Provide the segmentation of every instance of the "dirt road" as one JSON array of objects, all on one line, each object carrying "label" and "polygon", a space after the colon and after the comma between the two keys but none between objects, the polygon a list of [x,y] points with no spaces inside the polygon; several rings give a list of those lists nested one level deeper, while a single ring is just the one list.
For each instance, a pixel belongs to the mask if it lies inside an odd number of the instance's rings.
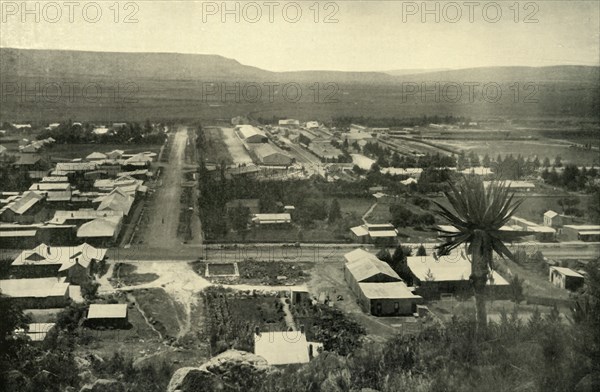
[{"label": "dirt road", "polygon": [[169,163],[164,167],[162,177],[161,175],[162,185],[158,189],[156,193],[153,208],[147,213],[151,217],[149,223],[145,230],[144,243],[149,244],[156,248],[171,248],[180,245],[181,241],[177,237],[177,230],[179,221],[180,201],[182,177],[182,170],[185,158],[185,149],[188,138],[186,127],[180,125],[174,137],[169,158]]}]

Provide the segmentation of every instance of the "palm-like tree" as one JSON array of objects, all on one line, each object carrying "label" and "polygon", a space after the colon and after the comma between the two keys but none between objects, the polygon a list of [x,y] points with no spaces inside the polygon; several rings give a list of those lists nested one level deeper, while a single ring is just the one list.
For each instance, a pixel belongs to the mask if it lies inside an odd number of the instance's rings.
[{"label": "palm-like tree", "polygon": [[485,327],[487,323],[487,318],[485,298],[485,289],[493,264],[493,251],[501,256],[512,258],[512,254],[504,243],[512,241],[523,236],[523,232],[501,230],[524,200],[514,200],[514,194],[504,182],[491,182],[488,187],[484,187],[484,183],[477,176],[469,176],[457,185],[450,183],[450,191],[444,193],[453,210],[447,208],[438,202],[434,202],[438,208],[437,212],[447,220],[455,229],[451,231],[441,231],[444,242],[437,247],[441,254],[446,254],[463,244],[467,245],[467,252],[471,257],[471,273],[470,280],[474,291],[476,303],[476,316],[479,327]]}]

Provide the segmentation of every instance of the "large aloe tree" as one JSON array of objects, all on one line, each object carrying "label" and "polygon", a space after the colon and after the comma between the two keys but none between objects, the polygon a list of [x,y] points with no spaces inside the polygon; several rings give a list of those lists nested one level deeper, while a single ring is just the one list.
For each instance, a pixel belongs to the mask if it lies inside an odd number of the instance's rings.
[{"label": "large aloe tree", "polygon": [[503,257],[513,258],[510,250],[506,247],[505,243],[523,236],[522,232],[502,230],[523,200],[515,200],[514,195],[506,184],[502,182],[491,182],[487,188],[477,176],[464,177],[458,184],[450,183],[450,190],[444,193],[451,207],[449,208],[437,202],[438,213],[445,218],[454,230],[442,231],[441,237],[445,240],[437,247],[441,254],[446,254],[464,244],[471,259],[471,273],[470,280],[475,294],[477,323],[481,327],[485,327],[487,323],[487,317],[485,295],[485,289],[493,264],[493,251]]}]

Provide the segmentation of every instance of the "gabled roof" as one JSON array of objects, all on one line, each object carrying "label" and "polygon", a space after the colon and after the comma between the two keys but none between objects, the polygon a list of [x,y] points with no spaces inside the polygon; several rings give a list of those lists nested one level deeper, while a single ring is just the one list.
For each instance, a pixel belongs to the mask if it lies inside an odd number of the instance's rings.
[{"label": "gabled roof", "polygon": [[382,283],[360,282],[358,284],[365,297],[372,299],[418,298],[406,285],[404,282],[386,282]]},{"label": "gabled roof", "polygon": [[555,217],[559,215],[558,213],[552,210],[549,210],[544,213],[544,216],[551,218]]},{"label": "gabled roof", "polygon": [[118,188],[115,189],[105,196],[95,199],[100,200],[100,204],[97,209],[98,211],[105,210],[109,210],[120,211],[126,216],[129,212],[134,201],[133,197],[129,196]]},{"label": "gabled roof", "polygon": [[24,193],[23,196],[16,200],[6,206],[6,208],[11,210],[15,213],[20,215],[26,213],[27,211],[45,197],[34,192],[29,191]]},{"label": "gabled roof", "polygon": [[356,249],[344,255],[347,262],[346,267],[354,277],[357,282],[361,282],[374,276],[380,274],[386,275],[398,281],[402,281],[399,276],[387,263],[380,260],[374,255],[362,249]]},{"label": "gabled roof", "polygon": [[[415,256],[407,258],[407,264],[413,274],[422,282],[430,280],[437,282],[444,281],[461,281],[469,279],[471,272],[471,264],[462,251],[460,253],[456,251],[449,255],[436,258],[432,256]],[[492,270],[493,285],[508,285],[508,282],[496,272]],[[492,284],[491,280],[488,280],[487,285]]]},{"label": "gabled roof", "polygon": [[563,275],[568,276],[580,278],[584,278],[583,275],[582,275],[575,271],[569,268],[552,266],[551,268],[550,266],[550,270],[554,270],[558,272]]},{"label": "gabled roof", "polygon": [[38,155],[31,155],[27,154],[25,155],[21,155],[18,160],[14,163],[14,165],[21,166],[29,166],[34,165],[39,162],[42,161],[42,157]]},{"label": "gabled roof", "polygon": [[99,152],[93,152],[86,157],[87,160],[99,160],[106,159],[107,157],[107,155]]},{"label": "gabled roof", "polygon": [[97,218],[85,223],[78,229],[77,233],[77,237],[84,238],[112,238],[116,233],[119,228],[120,224],[123,218],[119,216],[111,216],[104,218]]},{"label": "gabled roof", "polygon": [[59,272],[70,268],[77,264],[87,268],[92,260],[100,260],[104,259],[107,250],[102,248],[97,248],[85,243],[78,246],[52,247],[45,244],[41,244],[33,249],[22,251],[12,263],[13,266],[26,265],[61,265]]}]

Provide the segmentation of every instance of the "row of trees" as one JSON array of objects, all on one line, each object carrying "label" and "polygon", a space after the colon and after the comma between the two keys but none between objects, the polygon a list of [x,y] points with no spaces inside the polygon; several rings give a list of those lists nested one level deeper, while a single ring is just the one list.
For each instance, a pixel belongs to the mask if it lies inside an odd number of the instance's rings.
[{"label": "row of trees", "polygon": [[446,124],[467,123],[471,122],[471,119],[467,117],[447,115],[443,116],[436,115],[430,116],[424,115],[420,117],[390,117],[386,118],[376,117],[354,116],[344,116],[334,117],[332,120],[332,125],[336,127],[345,128],[349,127],[352,124],[358,124],[370,127],[402,127],[425,126],[433,123],[436,124],[442,123]]},{"label": "row of trees", "polygon": [[159,144],[163,143],[167,136],[163,131],[164,125],[154,125],[148,120],[143,124],[135,122],[112,128],[106,133],[102,134],[95,134],[93,131],[97,126],[91,123],[75,124],[71,120],[60,124],[57,128],[42,132],[38,137],[39,140],[51,137],[55,139],[57,143],[64,144],[100,143],[105,144]]},{"label": "row of trees", "polygon": [[560,174],[553,167],[550,171],[547,168],[542,171],[541,176],[547,184],[562,187],[570,191],[582,191],[589,187],[593,187],[592,181],[598,178],[598,170],[595,168],[588,169],[583,166],[581,169],[574,165],[568,164],[564,168]]}]

